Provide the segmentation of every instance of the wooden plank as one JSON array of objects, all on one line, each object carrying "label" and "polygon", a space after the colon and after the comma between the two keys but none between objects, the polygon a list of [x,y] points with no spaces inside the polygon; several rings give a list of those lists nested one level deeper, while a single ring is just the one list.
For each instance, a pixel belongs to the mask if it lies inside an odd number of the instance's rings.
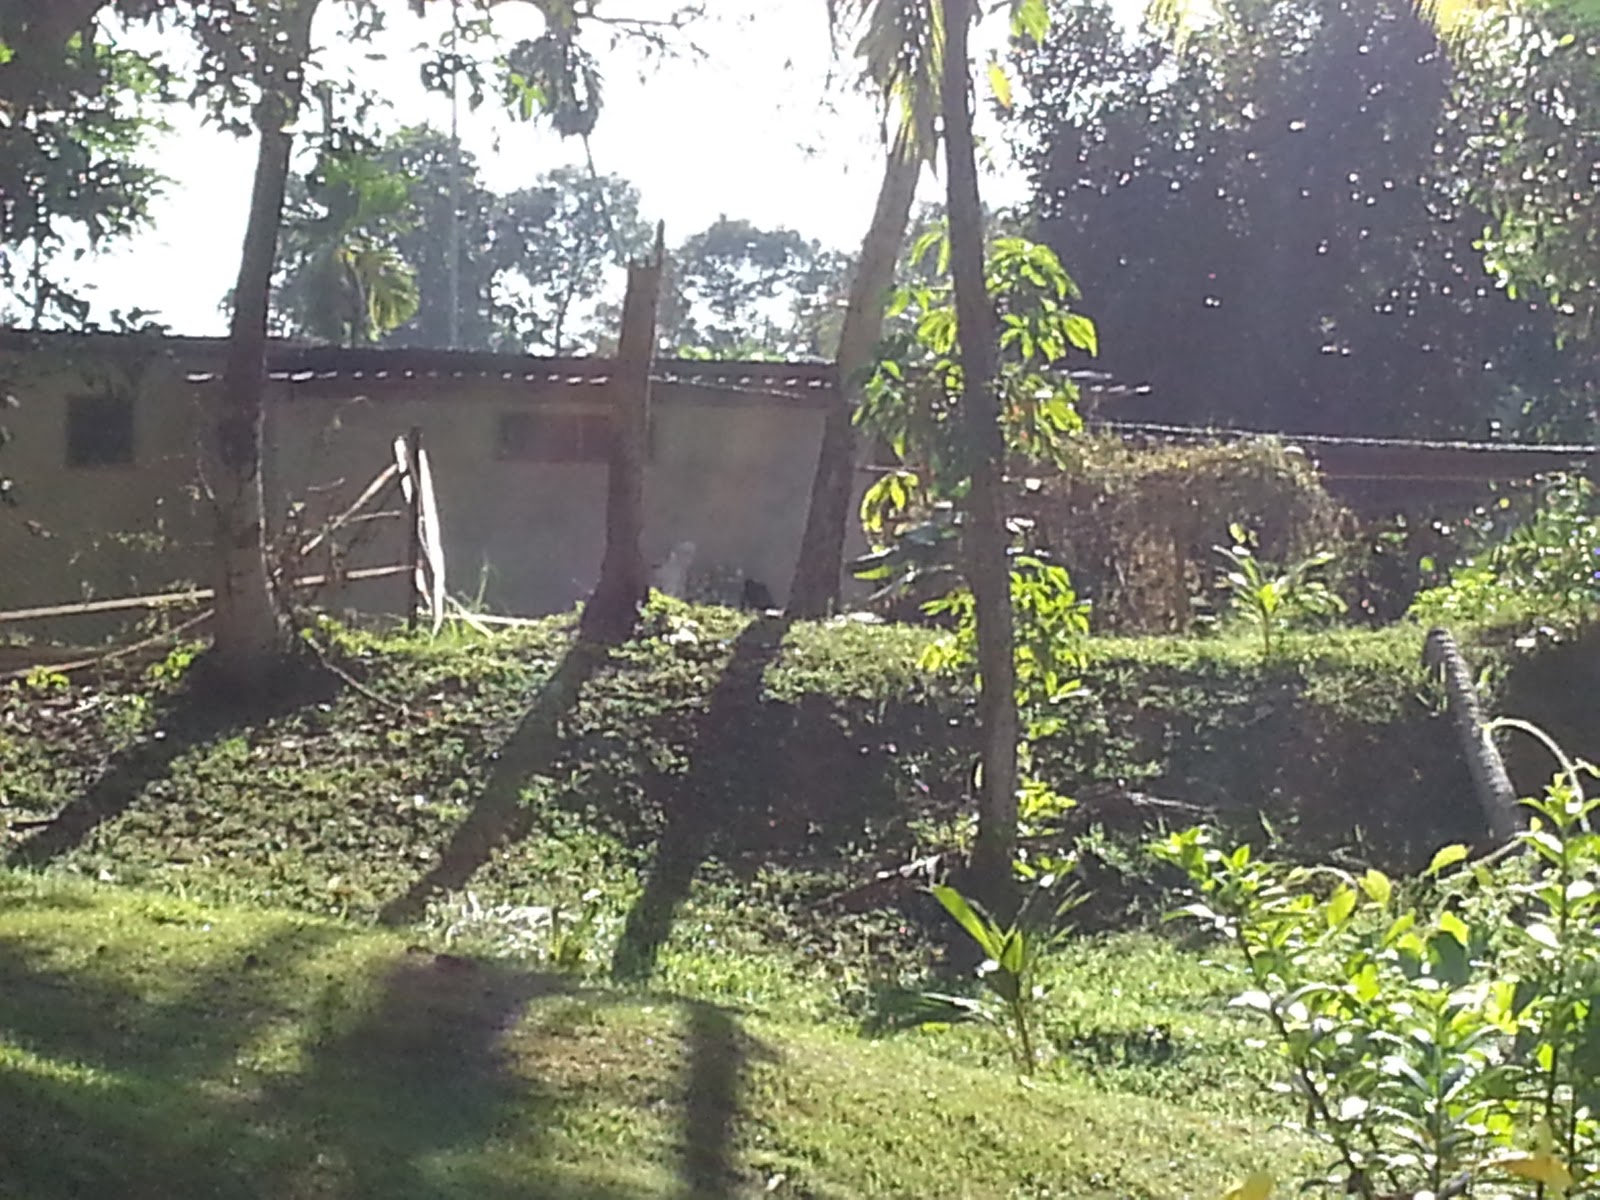
[{"label": "wooden plank", "polygon": [[[0,623],[88,615],[111,612],[161,608],[210,600],[214,595],[213,589],[196,589],[190,591],[111,599],[6,611],[0,611]],[[334,576],[323,574],[298,577],[292,584],[298,588],[322,586],[332,581],[353,582],[390,577],[410,571],[409,565],[399,565],[356,569]]]}]

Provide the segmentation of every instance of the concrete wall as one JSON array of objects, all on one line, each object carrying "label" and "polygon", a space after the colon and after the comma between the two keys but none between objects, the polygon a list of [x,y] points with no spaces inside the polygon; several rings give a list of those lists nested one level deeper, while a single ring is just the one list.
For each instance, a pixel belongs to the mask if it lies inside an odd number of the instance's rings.
[{"label": "concrete wall", "polygon": [[[0,361],[1,390],[16,399],[0,416],[11,438],[0,450],[0,474],[13,480],[16,506],[0,509],[0,608],[16,608],[132,594],[201,578],[211,531],[199,494],[195,435],[200,427],[196,396],[173,363],[158,359],[130,368],[112,356],[82,352],[65,359]],[[134,460],[128,465],[72,467],[66,460],[69,397],[108,391],[128,396],[134,408]]]},{"label": "concrete wall", "polygon": [[[571,608],[593,587],[603,551],[606,468],[603,462],[554,463],[500,458],[496,437],[501,415],[528,409],[605,412],[606,387],[592,382],[521,384],[489,376],[376,382],[329,379],[275,382],[269,391],[265,473],[270,517],[276,522],[290,499],[308,498],[311,513],[342,509],[393,458],[393,438],[419,426],[433,466],[452,592],[474,596],[484,580],[486,602],[496,611],[535,615]],[[121,348],[103,353],[0,354],[0,379],[9,379],[19,406],[0,416],[14,439],[0,451],[0,474],[14,478],[18,508],[0,511],[0,610],[154,591],[185,582],[206,583],[211,512],[198,487],[205,405],[216,401],[218,384],[186,381],[200,367],[192,353],[155,355],[130,374]],[[646,482],[646,555],[658,562],[681,540],[697,543],[696,568],[759,579],[783,602],[797,555],[820,438],[821,410],[815,397],[740,394],[683,383],[662,383],[654,394],[653,453]],[[118,388],[134,398],[136,457],[130,466],[69,467],[66,458],[68,396],[94,388]],[[403,562],[407,540],[399,521],[366,525],[348,566]],[[331,605],[394,611],[404,603],[405,583],[399,578],[358,584],[320,598]]]}]

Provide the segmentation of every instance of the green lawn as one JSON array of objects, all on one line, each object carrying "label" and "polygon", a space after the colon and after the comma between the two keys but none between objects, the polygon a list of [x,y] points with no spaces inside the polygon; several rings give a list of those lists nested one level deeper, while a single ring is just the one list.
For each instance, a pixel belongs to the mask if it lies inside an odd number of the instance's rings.
[{"label": "green lawn", "polygon": [[[906,992],[974,986],[943,959],[952,924],[903,866],[955,851],[964,843],[970,714],[962,692],[917,670],[927,631],[755,621],[725,610],[653,608],[645,637],[609,653],[576,643],[562,618],[492,639],[452,632],[437,640],[321,628],[342,673],[235,712],[191,689],[184,659],[69,681],[43,673],[0,694],[0,1197],[606,1197],[1213,1197],[1256,1168],[1291,1177],[1305,1146],[1273,1125],[1292,1111],[1271,1085],[1280,1071],[1252,1015],[1227,1005],[1234,980],[1150,922],[1172,899],[1141,854],[1145,817],[1091,804],[1055,836],[1086,850],[1084,925],[1128,930],[1069,939],[1047,965],[1039,1041],[1050,1053],[1035,1082],[1017,1081],[1001,1034],[981,1025],[894,1031]],[[1385,699],[1411,671],[1414,647],[1388,635],[1311,649],[1269,671],[1234,644],[1104,643],[1090,679],[1108,707],[1074,716],[1052,763],[1075,786],[1114,776],[1161,782],[1170,730],[1194,763],[1252,773],[1252,792],[1299,799],[1303,781],[1375,739],[1412,744],[1416,699]],[[1259,689],[1305,701],[1289,722],[1330,741],[1294,775],[1251,750],[1272,739]],[[555,910],[564,934],[527,918]]]},{"label": "green lawn", "polygon": [[[1213,1197],[1249,1169],[1286,1163],[1298,1150],[1258,1116],[1228,1114],[1202,1084],[1184,1101],[1117,1089],[1117,1076],[1067,1071],[1029,1086],[982,1060],[980,1035],[864,1037],[853,1029],[527,971],[504,963],[440,955],[403,937],[290,913],[220,908],[114,888],[0,873],[0,1195],[23,1197],[521,1197],[1117,1197]],[[1137,1022],[1169,1002],[1158,981],[1175,978],[1147,945],[1135,993],[1088,1007]],[[1205,1013],[1179,1039],[1213,1039]],[[1116,956],[1091,950],[1086,981]]]}]

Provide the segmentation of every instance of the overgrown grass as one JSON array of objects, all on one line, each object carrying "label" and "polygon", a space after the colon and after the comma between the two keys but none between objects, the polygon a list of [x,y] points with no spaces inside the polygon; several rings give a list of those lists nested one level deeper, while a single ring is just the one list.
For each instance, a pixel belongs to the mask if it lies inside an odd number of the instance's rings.
[{"label": "overgrown grass", "polygon": [[[337,682],[264,712],[229,715],[186,695],[181,656],[162,669],[67,683],[47,675],[0,690],[0,808],[13,861],[212,901],[280,906],[364,920],[412,899],[433,925],[477,936],[460,917],[466,891],[484,907],[535,906],[576,913],[598,889],[593,955],[598,970],[626,934],[666,981],[753,1003],[795,1006],[794,989],[754,984],[739,964],[760,950],[775,976],[815,982],[801,1006],[866,1014],[878,993],[923,979],[943,916],[918,893],[925,877],[873,885],[876,874],[949,849],[962,838],[972,746],[971,697],[916,668],[930,631],[843,621],[789,628],[723,609],[657,605],[642,638],[574,672],[570,618],[486,638],[455,627],[440,639],[323,627],[318,633],[359,688]],[[1247,639],[1094,639],[1082,696],[1062,705],[1063,732],[1040,749],[1038,765],[1060,789],[1084,800],[1060,836],[1092,841],[1090,923],[1125,922],[1132,902],[1149,918],[1163,902],[1135,848],[1154,823],[1212,818],[1259,837],[1258,811],[1307,855],[1351,845],[1402,860],[1471,833],[1463,767],[1420,665],[1420,630],[1288,636],[1270,662]],[[546,727],[529,729],[528,715],[565,671],[573,687]],[[488,845],[510,831],[490,822],[483,846],[464,836],[485,812],[519,824],[509,845]],[[1180,807],[1143,809],[1124,800],[1129,790],[1179,802]],[[507,796],[495,796],[497,768],[520,763]],[[660,929],[643,929],[643,910],[665,912]]]},{"label": "overgrown grass", "polygon": [[[906,992],[960,989],[941,960],[949,923],[923,889],[939,865],[901,879],[894,869],[947,851],[963,836],[972,698],[916,668],[929,631],[844,622],[794,626],[674,603],[653,608],[644,637],[604,656],[575,646],[566,618],[487,639],[455,629],[439,640],[323,627],[318,634],[346,676],[251,711],[228,712],[189,697],[181,655],[158,670],[69,683],[46,674],[0,692],[0,809],[10,858],[44,875],[0,875],[0,1083],[28,1119],[0,1162],[26,1195],[258,1195],[264,1178],[283,1196],[610,1196],[786,1194],[810,1196],[1209,1196],[1223,1179],[1296,1150],[1265,1133],[1284,1102],[1267,1087],[1275,1065],[1201,953],[1149,931],[1076,937],[1049,967],[1043,1029],[1053,1055],[1034,1092],[1010,1080],[1004,1044],[989,1029],[888,1032]],[[1454,743],[1420,664],[1421,630],[1287,636],[1270,661],[1248,639],[1097,639],[1060,733],[1037,757],[1056,785],[1084,802],[1058,836],[1088,848],[1086,925],[1098,928],[1161,912],[1163,882],[1136,848],[1155,825],[1208,818],[1260,835],[1263,812],[1303,855],[1363,844],[1390,859],[1431,849],[1473,820]],[[421,919],[407,937],[359,928],[396,910]],[[738,1096],[719,1111],[694,1108],[699,1094]],[[74,1163],[58,1183],[43,1174],[57,1156]]]},{"label": "overgrown grass", "polygon": [[[439,955],[401,937],[274,911],[238,911],[67,881],[0,874],[0,1100],[8,1119],[0,1154],[8,1196],[119,1196],[458,1197],[656,1197],[1179,1197],[1212,1195],[1249,1169],[1295,1159],[1300,1147],[1218,1104],[1208,1088],[1167,1101],[1066,1077],[1024,1087],[1004,1072],[954,1059],[916,1038],[863,1039],[843,1029],[799,1024],[661,991],[617,990],[483,960]],[[1100,1018],[1140,1016],[1104,989],[1111,953],[1082,960],[1079,982],[1109,998]],[[1162,965],[1128,1004],[1165,1004]]]}]

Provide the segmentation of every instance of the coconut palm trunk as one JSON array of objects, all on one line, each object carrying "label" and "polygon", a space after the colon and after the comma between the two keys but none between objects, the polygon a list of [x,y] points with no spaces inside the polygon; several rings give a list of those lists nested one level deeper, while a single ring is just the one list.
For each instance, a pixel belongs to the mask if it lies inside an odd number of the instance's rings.
[{"label": "coconut palm trunk", "polygon": [[882,333],[886,305],[910,219],[922,160],[904,135],[891,144],[874,215],[862,245],[836,353],[840,387],[826,413],[805,530],[786,611],[794,620],[826,617],[839,603],[845,539],[855,478],[856,443],[853,426],[853,414]]},{"label": "coconut palm trunk", "polygon": [[946,39],[943,63],[942,105],[952,272],[962,383],[962,407],[971,467],[968,520],[963,539],[968,579],[974,596],[980,688],[978,712],[982,743],[978,833],[972,865],[976,891],[999,919],[1009,919],[1016,907],[1013,873],[1017,824],[1018,716],[1015,682],[1014,638],[1003,496],[1005,452],[996,384],[995,319],[985,280],[985,230],[976,160],[968,42],[974,11],[973,0],[941,0]]},{"label": "coconut palm trunk", "polygon": [[250,208],[235,291],[224,380],[215,426],[214,472],[216,604],[214,623],[214,657],[221,678],[237,690],[258,685],[276,666],[286,651],[287,639],[266,556],[262,453],[269,300],[293,141],[288,125],[300,101],[303,68],[309,55],[311,26],[319,0],[290,0],[285,8],[287,42],[282,61],[290,65],[274,86],[265,90],[257,110],[258,153]]}]

